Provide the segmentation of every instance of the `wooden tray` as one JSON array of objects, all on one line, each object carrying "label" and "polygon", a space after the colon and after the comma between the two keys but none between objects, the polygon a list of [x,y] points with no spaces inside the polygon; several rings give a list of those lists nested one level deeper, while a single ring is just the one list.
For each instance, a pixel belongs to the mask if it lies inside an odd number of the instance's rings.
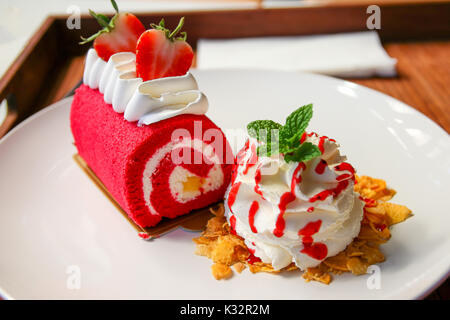
[{"label": "wooden tray", "polygon": [[[450,129],[450,91],[448,87],[450,83],[450,9],[450,2],[438,0],[408,3],[398,0],[380,3],[381,13],[381,28],[378,32],[388,53],[398,60],[398,78],[347,79],[384,92],[414,107],[442,126],[448,133]],[[66,16],[49,16],[31,39],[23,51],[0,80],[0,102],[7,98],[10,107],[7,120],[0,128],[0,138],[15,125],[37,111],[63,98],[82,78],[84,56],[89,46],[77,45],[81,35],[90,35],[98,30],[98,24],[90,16],[81,16],[81,30],[69,30],[66,26]],[[361,31],[366,30],[367,8],[368,4],[345,3],[339,4],[293,8],[209,11],[155,13],[137,14],[146,27],[164,17],[168,26],[175,26],[181,16],[185,16],[187,21],[185,29],[188,33],[188,40],[195,50],[198,38],[231,38],[261,36],[299,35]],[[432,294],[431,298],[450,298],[448,283]],[[83,167],[83,162],[79,159],[78,163]]]},{"label": "wooden tray", "polygon": [[[449,69],[450,1],[429,1],[409,3],[394,1],[381,4],[381,25],[380,36],[390,54],[399,60],[399,77],[394,79],[376,79],[360,80],[356,82],[385,92],[411,105],[428,116],[449,131],[450,123],[448,108],[449,96],[448,91]],[[0,137],[13,126],[40,109],[61,99],[82,77],[84,55],[89,46],[81,46],[77,44],[81,35],[90,35],[98,30],[98,23],[89,16],[81,16],[81,30],[69,30],[66,26],[66,16],[49,16],[30,40],[28,44],[0,81],[0,102],[7,97],[16,101],[8,122],[0,130]],[[175,26],[181,15],[185,16],[187,21],[185,29],[188,33],[188,40],[195,49],[197,40],[201,38],[229,38],[258,36],[297,35],[344,32],[366,30],[367,4],[344,3],[309,7],[291,8],[214,11],[151,13],[138,15],[145,26],[164,17],[168,26]]]}]

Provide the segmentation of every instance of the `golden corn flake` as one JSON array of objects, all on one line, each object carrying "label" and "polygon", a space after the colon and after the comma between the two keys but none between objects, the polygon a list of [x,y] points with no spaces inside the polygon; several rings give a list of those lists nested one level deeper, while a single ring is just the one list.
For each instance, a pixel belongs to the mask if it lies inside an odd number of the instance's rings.
[{"label": "golden corn flake", "polygon": [[358,257],[353,257],[349,259],[348,259],[346,263],[348,270],[349,270],[355,275],[361,275],[366,273],[368,268],[369,264]]},{"label": "golden corn flake", "polygon": [[329,267],[329,268],[341,271],[347,271],[349,270],[347,266],[347,258],[345,250],[332,257],[325,259],[322,263]]},{"label": "golden corn flake", "polygon": [[232,272],[231,268],[227,265],[219,263],[216,263],[212,265],[211,270],[212,268],[212,273],[215,279],[218,280],[230,278],[232,276]]},{"label": "golden corn flake", "polygon": [[217,235],[226,234],[224,227],[223,229],[223,224],[226,223],[225,219],[220,217],[214,217],[209,220],[208,219],[206,230],[207,230],[206,234],[209,235]]},{"label": "golden corn flake", "polygon": [[312,280],[317,281],[323,283],[327,285],[331,282],[332,279],[330,274],[329,273],[325,271],[319,266],[320,267],[309,268],[303,273],[302,277],[308,282]]},{"label": "golden corn flake", "polygon": [[241,273],[246,267],[246,265],[244,263],[240,262],[236,263],[233,266],[236,271],[236,272]]},{"label": "golden corn flake", "polygon": [[356,237],[359,239],[377,243],[384,243],[388,241],[390,237],[390,233],[388,234],[385,232],[379,231],[369,225],[364,225],[364,223],[361,227],[360,234]]},{"label": "golden corn flake", "polygon": [[[316,267],[307,269],[301,276],[307,281],[315,280],[328,285],[332,280],[330,273],[339,274],[346,272],[351,272],[355,275],[366,274],[368,266],[385,261],[385,257],[378,246],[388,241],[391,236],[389,226],[403,221],[412,215],[411,210],[404,206],[386,202],[396,194],[395,190],[387,188],[386,182],[380,179],[376,179],[366,176],[356,177],[355,191],[360,193],[366,202],[360,233],[344,250],[333,257],[329,257]],[[289,271],[298,270],[297,266],[293,263],[281,270],[274,270],[271,265],[260,261],[252,263],[248,261],[250,254],[242,238],[230,233],[229,226],[224,215],[224,207],[221,205],[214,209],[210,209],[214,217],[209,220],[205,230],[200,237],[192,239],[197,245],[196,254],[207,257],[213,260],[212,271],[213,275],[217,280],[230,278],[233,272],[231,266],[240,274],[247,266],[252,273],[263,272],[276,274]]]},{"label": "golden corn flake", "polygon": [[372,246],[365,244],[360,249],[363,253],[364,254],[360,257],[367,261],[368,264],[370,265],[378,263],[386,261],[385,260],[385,258],[383,254],[380,250],[378,245],[374,245]]},{"label": "golden corn flake", "polygon": [[201,245],[197,243],[197,247],[195,253],[196,254],[200,256],[203,256],[210,257],[212,249],[210,246],[206,245]]},{"label": "golden corn flake", "polygon": [[391,199],[396,193],[396,191],[392,189],[388,189],[385,181],[381,179],[377,179],[366,176],[356,176],[356,183],[354,188],[356,192],[360,193],[361,197],[377,200],[387,201]]},{"label": "golden corn flake", "polygon": [[410,209],[405,206],[391,203],[384,202],[380,204],[385,210],[386,214],[388,217],[389,225],[391,225],[402,222],[412,215],[412,213]]},{"label": "golden corn flake", "polygon": [[293,271],[298,270],[298,267],[294,264],[296,263],[291,263],[291,264],[283,268],[282,271]]},{"label": "golden corn flake", "polygon": [[261,262],[255,262],[251,264],[248,264],[249,270],[253,273],[263,272],[272,273],[279,273],[282,271],[273,269],[273,267],[269,264],[268,264]]}]

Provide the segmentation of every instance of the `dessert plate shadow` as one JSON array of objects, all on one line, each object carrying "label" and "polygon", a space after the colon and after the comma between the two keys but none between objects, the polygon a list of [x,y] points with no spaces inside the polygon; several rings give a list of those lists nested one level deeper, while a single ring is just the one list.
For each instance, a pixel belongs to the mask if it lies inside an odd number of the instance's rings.
[{"label": "dessert plate shadow", "polygon": [[195,246],[191,239],[198,234],[178,229],[152,241],[142,241],[114,206],[90,180],[71,158],[76,152],[69,127],[70,97],[43,110],[22,123],[0,141],[0,294],[6,298],[31,299],[99,299],[125,298],[170,299],[410,299],[423,297],[448,277],[450,266],[450,218],[447,201],[450,184],[450,140],[448,134],[428,118],[401,102],[378,92],[344,81],[319,75],[263,71],[194,71],[199,86],[208,97],[210,104],[209,117],[226,132],[234,151],[242,146],[245,124],[256,119],[271,119],[282,122],[286,116],[300,105],[314,102],[314,116],[308,129],[336,139],[342,146],[342,152],[361,174],[385,179],[398,193],[391,202],[407,205],[414,213],[413,217],[393,227],[392,238],[382,249],[387,259],[374,273],[356,277],[348,274],[336,276],[329,286],[318,283],[306,283],[297,271],[290,275],[252,274],[247,270],[226,281],[217,281],[211,276],[210,259],[194,255]]}]

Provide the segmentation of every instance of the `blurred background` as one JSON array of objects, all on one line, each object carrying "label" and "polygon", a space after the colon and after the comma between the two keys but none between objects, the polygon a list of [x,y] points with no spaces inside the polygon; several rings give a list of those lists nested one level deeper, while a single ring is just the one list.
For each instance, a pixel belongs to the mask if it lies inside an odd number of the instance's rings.
[{"label": "blurred background", "polygon": [[[113,11],[109,0],[42,0],[38,1],[30,0],[0,0],[0,52],[0,76],[3,74],[47,16],[53,14],[65,14],[73,12],[73,6],[78,7],[82,13],[88,13],[89,7],[97,12],[112,13]],[[166,0],[162,1],[154,0],[118,0],[119,6],[122,11],[145,12],[187,11],[206,10],[237,9],[248,9],[262,7],[268,8],[285,7],[302,7],[355,4],[389,3],[391,2],[400,3],[433,2],[435,0],[383,0],[379,1],[367,0],[244,0],[227,0],[223,1],[211,0]]]},{"label": "blurred background", "polygon": [[[120,11],[135,13],[147,27],[165,16],[168,28],[174,28],[182,15],[186,17],[184,30],[188,32],[188,41],[195,50],[194,68],[203,69],[231,68],[236,69],[264,69],[319,73],[343,78],[388,94],[416,108],[449,131],[450,115],[448,111],[450,74],[450,0],[377,0],[375,6],[372,0],[166,0],[117,0]],[[63,98],[81,79],[85,54],[89,46],[78,46],[79,36],[88,36],[99,30],[98,24],[89,14],[89,9],[106,14],[115,13],[109,0],[0,0],[0,109],[0,137],[29,115]],[[18,97],[11,93],[24,86],[29,88],[28,95]],[[52,79],[50,87],[48,79]]]}]

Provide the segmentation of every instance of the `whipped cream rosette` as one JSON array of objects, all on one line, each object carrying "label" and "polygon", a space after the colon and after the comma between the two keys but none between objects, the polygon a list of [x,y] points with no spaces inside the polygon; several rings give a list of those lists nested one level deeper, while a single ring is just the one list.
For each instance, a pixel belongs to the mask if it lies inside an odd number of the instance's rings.
[{"label": "whipped cream rosette", "polygon": [[[253,133],[237,156],[231,183],[226,194],[225,211],[232,231],[245,239],[245,243],[254,256],[271,265],[277,270],[287,266],[293,262],[301,269],[317,266],[321,261],[342,251],[358,235],[363,214],[363,203],[353,189],[355,178],[355,170],[339,152],[339,146],[335,140],[313,133],[307,133],[303,131],[312,115],[312,105],[297,110],[284,126],[272,123],[262,122],[262,128],[278,129],[280,133],[280,152],[262,152],[263,149],[274,142],[262,139]],[[297,125],[301,130],[294,130]]]}]

